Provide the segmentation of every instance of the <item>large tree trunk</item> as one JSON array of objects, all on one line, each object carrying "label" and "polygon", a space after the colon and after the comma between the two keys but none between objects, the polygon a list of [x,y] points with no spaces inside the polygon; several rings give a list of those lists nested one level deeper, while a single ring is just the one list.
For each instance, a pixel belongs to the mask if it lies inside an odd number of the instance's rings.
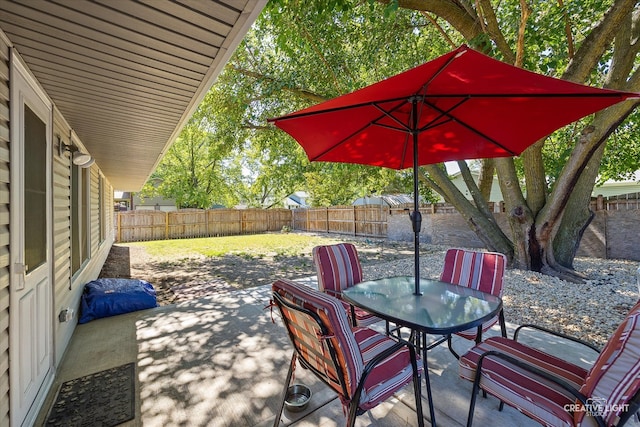
[{"label": "large tree trunk", "polygon": [[[543,140],[523,152],[525,194],[521,188],[513,159],[496,159],[494,163],[508,216],[511,234],[510,239],[501,231],[481,201],[486,195],[487,187],[467,181],[475,201],[470,202],[449,182],[442,170],[436,166],[425,168],[429,173],[428,181],[448,202],[453,204],[489,249],[501,251],[509,256],[511,266],[539,271],[572,280],[581,280],[582,276],[573,270],[573,261],[582,235],[593,215],[589,210],[590,195],[598,173],[606,139],[636,106],[633,102],[626,102],[597,114],[591,124],[583,129],[567,162],[549,194],[542,155]],[[609,50],[613,50],[606,87],[630,91],[640,91],[640,71],[632,72],[635,58],[640,50],[640,43],[635,42],[640,36],[636,0],[615,0],[608,11],[580,43],[562,78],[584,84]],[[522,30],[514,48],[508,43],[497,22],[494,6],[489,0],[466,1],[448,0],[399,0],[400,7],[434,14],[444,19],[470,43],[488,38],[506,61],[519,66],[526,54],[524,35]],[[532,9],[524,2],[519,26],[523,30]]]},{"label": "large tree trunk", "polygon": [[503,232],[497,224],[492,214],[486,210],[486,203],[484,207],[477,207],[462,194],[449,178],[445,171],[438,165],[428,165],[421,168],[422,172],[426,171],[428,176],[420,175],[423,181],[444,197],[447,202],[452,204],[461,215],[469,226],[476,234],[489,250],[496,251],[503,253],[510,259],[513,255],[513,249],[511,241]]}]

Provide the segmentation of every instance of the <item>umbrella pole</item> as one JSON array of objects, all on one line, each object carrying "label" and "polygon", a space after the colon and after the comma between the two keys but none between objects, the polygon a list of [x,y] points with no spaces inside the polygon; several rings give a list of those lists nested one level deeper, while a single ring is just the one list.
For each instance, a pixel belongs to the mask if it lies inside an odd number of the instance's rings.
[{"label": "umbrella pole", "polygon": [[414,97],[412,100],[413,120],[412,128],[413,146],[413,179],[414,205],[414,209],[411,215],[412,226],[414,233],[414,265],[415,295],[421,295],[420,286],[420,233],[422,218],[419,209],[418,171],[418,131],[417,127],[418,121],[418,97]]}]

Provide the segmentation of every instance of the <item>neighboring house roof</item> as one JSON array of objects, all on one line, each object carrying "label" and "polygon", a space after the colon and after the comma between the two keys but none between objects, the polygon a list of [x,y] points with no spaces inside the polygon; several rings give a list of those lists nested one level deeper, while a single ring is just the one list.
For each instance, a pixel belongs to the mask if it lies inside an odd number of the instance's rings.
[{"label": "neighboring house roof", "polygon": [[630,179],[619,181],[608,180],[600,186],[594,187],[592,193],[592,197],[596,197],[600,195],[608,197],[623,195],[635,193],[640,193],[640,171],[636,171]]},{"label": "neighboring house roof", "polygon": [[[607,197],[636,193],[640,193],[640,171],[636,171],[630,179],[619,181],[608,180],[600,186],[594,187],[592,193],[592,197],[596,197],[600,195]],[[469,200],[471,196],[459,171],[450,175],[454,183]],[[504,201],[500,190],[498,180],[494,179],[493,181],[491,194],[489,202],[497,202]],[[473,178],[477,181],[479,175],[477,171],[471,170]]]},{"label": "neighboring house roof", "polygon": [[284,202],[285,206],[307,207],[306,199],[308,198],[308,194],[302,191],[298,191],[287,196]]},{"label": "neighboring house roof", "polygon": [[[451,174],[450,178],[454,184],[462,193],[467,199],[471,200],[472,197],[468,189],[460,171],[458,171]],[[495,176],[492,183],[492,188],[488,202],[499,202],[503,201],[502,194],[499,185],[498,179]],[[475,170],[472,167],[470,171],[475,182],[477,183],[479,178],[479,171]],[[441,195],[439,200],[444,201]]]},{"label": "neighboring house roof", "polygon": [[[26,2],[0,1],[0,25],[85,147],[116,190],[138,192],[205,95],[265,4],[267,0],[238,0],[225,3],[216,1],[180,2],[167,1],[139,2],[130,1],[106,2],[73,1],[62,4],[41,0],[33,0]],[[67,144],[71,135],[60,135]]]},{"label": "neighboring house roof", "polygon": [[413,196],[409,195],[401,194],[397,194],[393,195],[367,196],[356,199],[352,204],[352,205],[356,206],[361,205],[383,205],[393,207],[409,204],[413,204]]},{"label": "neighboring house roof", "polygon": [[166,199],[162,197],[150,197],[142,198],[136,195],[134,195],[133,199],[134,207],[137,206],[169,206],[176,207],[176,203],[175,199]]},{"label": "neighboring house roof", "polygon": [[124,200],[130,200],[132,194],[129,192],[115,191],[114,194],[114,199],[115,201]]}]

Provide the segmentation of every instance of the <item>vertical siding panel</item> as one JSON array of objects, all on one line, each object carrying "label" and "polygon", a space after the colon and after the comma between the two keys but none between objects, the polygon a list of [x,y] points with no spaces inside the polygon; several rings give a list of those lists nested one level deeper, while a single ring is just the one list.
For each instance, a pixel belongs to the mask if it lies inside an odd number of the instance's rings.
[{"label": "vertical siding panel", "polygon": [[54,107],[53,141],[52,148],[52,172],[53,222],[52,226],[53,232],[52,239],[53,252],[52,257],[53,261],[54,305],[53,309],[54,321],[54,341],[55,361],[57,366],[64,352],[67,342],[73,331],[74,322],[62,323],[57,320],[57,314],[65,307],[74,307],[74,292],[70,291],[71,277],[71,221],[70,217],[71,203],[71,164],[69,151],[60,156],[58,150],[59,143],[70,144],[70,129],[58,109]]},{"label": "vertical siding panel", "polygon": [[0,36],[0,425],[9,425],[9,419],[9,293],[9,178],[9,81],[9,48],[4,38]]},{"label": "vertical siding panel", "polygon": [[98,247],[100,243],[100,226],[99,215],[100,211],[99,206],[100,199],[99,196],[99,168],[94,164],[90,170],[90,223],[89,227],[91,239],[90,242],[90,256],[92,257],[96,255],[98,251]]},{"label": "vertical siding panel", "polygon": [[[99,201],[99,182],[100,170],[97,164],[91,165],[89,184],[90,188],[89,207],[90,222],[87,229],[90,236],[89,259],[73,278],[71,272],[71,160],[69,152],[65,152],[61,157],[58,152],[58,137],[67,145],[71,144],[71,128],[57,108],[54,108],[53,161],[53,244],[54,306],[53,308],[54,322],[55,364],[59,366],[76,324],[83,285],[97,277],[113,241],[113,230],[106,227],[105,244],[100,245]],[[113,210],[113,197],[112,186],[104,179],[104,191],[111,191],[111,195],[103,196],[105,217],[106,224],[112,224]],[[57,316],[64,308],[73,308],[76,312],[76,318],[69,322],[59,322]],[[80,142],[74,138],[74,143]]]}]

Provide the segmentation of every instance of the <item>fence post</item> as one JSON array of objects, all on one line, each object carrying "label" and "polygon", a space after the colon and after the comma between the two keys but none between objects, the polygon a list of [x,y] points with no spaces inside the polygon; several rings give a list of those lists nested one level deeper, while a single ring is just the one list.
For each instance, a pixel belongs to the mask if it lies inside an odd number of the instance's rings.
[{"label": "fence post", "polygon": [[329,225],[329,207],[325,207],[325,215],[326,223],[325,221],[326,227],[326,233],[329,233],[330,230]]},{"label": "fence post", "polygon": [[356,207],[355,204],[352,208],[353,226],[353,235],[355,236],[357,235],[357,231],[356,212]]},{"label": "fence post", "polygon": [[118,212],[117,219],[117,241],[120,242],[122,241],[121,230],[121,212]]},{"label": "fence post", "polygon": [[169,238],[169,212],[165,212],[165,240],[168,240]]}]

